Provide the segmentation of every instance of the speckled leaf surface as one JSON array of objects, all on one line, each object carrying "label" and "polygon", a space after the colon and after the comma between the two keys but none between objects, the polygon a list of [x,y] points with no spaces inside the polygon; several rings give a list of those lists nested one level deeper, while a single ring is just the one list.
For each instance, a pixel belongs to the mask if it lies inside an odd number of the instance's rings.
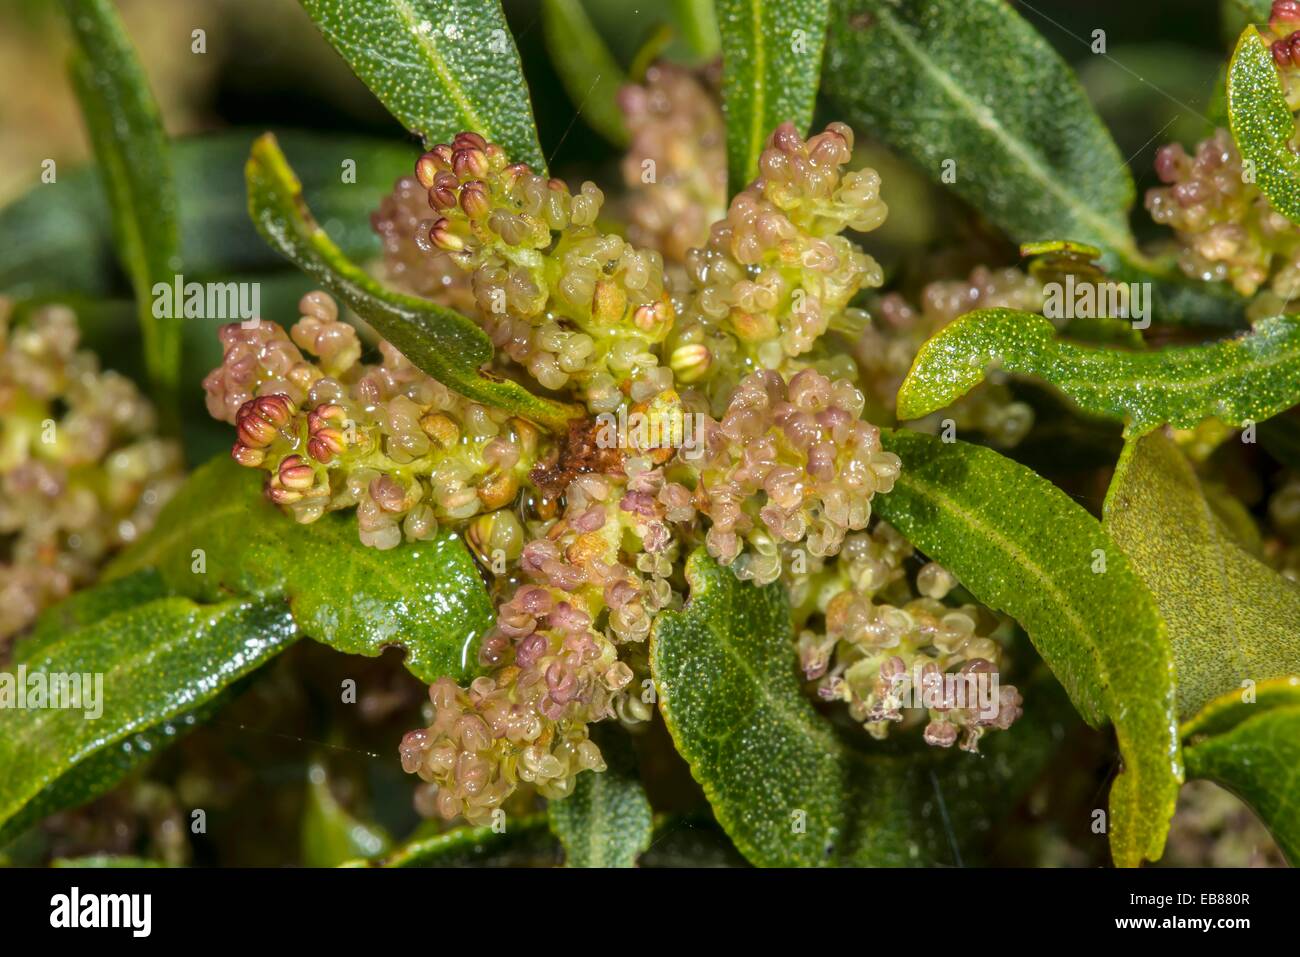
[{"label": "speckled leaf surface", "polygon": [[180,368],[180,317],[154,317],[152,287],[159,282],[170,283],[181,267],[177,203],[168,142],[158,107],[113,4],[106,0],[63,0],[76,46],[72,64],[73,84],[96,156],[99,175],[110,206],[115,251],[132,283],[144,337],[146,365],[165,411],[173,406]]},{"label": "speckled leaf surface", "polygon": [[[471,555],[458,535],[447,533],[425,542],[407,543],[386,552],[365,546],[358,540],[355,514],[331,513],[308,525],[298,525],[262,496],[262,474],[221,456],[196,470],[161,513],[155,528],[109,567],[111,578],[153,567],[172,590],[206,602],[233,595],[287,599],[301,632],[342,652],[375,656],[394,644],[406,649],[405,666],[425,683],[447,674],[460,681],[477,671],[477,642],[493,621],[491,602]],[[201,549],[205,571],[195,573],[196,549]]]},{"label": "speckled leaf surface", "polygon": [[547,168],[538,140],[518,52],[498,0],[300,0],[302,6],[331,44],[367,86],[406,128],[424,138],[426,146],[447,141],[460,131],[474,131],[503,146],[513,161],[528,163],[541,173]]},{"label": "speckled leaf surface", "polygon": [[1004,0],[834,0],[822,84],[840,118],[880,137],[938,180],[948,160],[955,161],[953,188],[1018,242],[1065,239],[1089,243],[1113,252],[1132,250],[1126,214],[1134,199],[1134,187],[1121,153],[1089,103],[1073,72],[1045,39]]},{"label": "speckled leaf surface", "polygon": [[1262,684],[1255,703],[1244,703],[1236,690],[1211,703],[1204,712],[1184,728],[1190,735],[1184,750],[1189,777],[1211,780],[1237,795],[1261,818],[1291,865],[1300,867],[1300,702],[1298,692],[1300,678],[1271,683],[1266,695]]},{"label": "speckled leaf surface", "polygon": [[[901,531],[917,548],[952,571],[974,597],[1020,622],[1085,719],[1096,727],[1108,719],[1114,724],[1124,765],[1110,796],[1110,841],[1114,860],[1123,867],[1160,857],[1182,775],[1175,709],[1175,674],[1167,634],[1152,596],[1101,524],[1063,492],[1027,468],[989,449],[899,430],[882,435],[885,447],[900,456],[904,466],[893,492],[874,499],[875,511]],[[1105,572],[1097,572],[1099,556],[1104,556]]]},{"label": "speckled leaf surface", "polygon": [[1017,794],[1038,771],[1054,736],[1048,722],[1029,722],[985,739],[984,756],[928,750],[910,755],[873,750],[869,738],[851,745],[814,708],[800,686],[788,604],[781,586],[754,588],[698,550],[687,562],[690,599],[683,611],[661,613],[651,637],[651,664],[662,712],[676,746],[703,787],[720,825],[750,862],[760,866],[917,866],[962,863],[962,855],[990,826],[990,816],[1013,806]]},{"label": "speckled leaf surface", "polygon": [[[114,292],[117,277],[112,266],[112,239],[103,191],[94,166],[60,171],[57,183],[38,185],[0,211],[0,291],[19,296],[45,293],[102,295]],[[230,273],[284,267],[283,260],[263,242],[247,216],[243,165],[256,134],[245,130],[215,133],[176,141],[171,145],[172,163],[178,183],[202,183],[204,188],[185,190],[179,197],[179,224],[185,279],[228,278]],[[328,137],[310,133],[286,132],[279,140],[344,254],[354,257],[375,255],[381,246],[367,219],[381,196],[398,177],[410,174],[418,154],[410,145],[366,137]],[[342,182],[343,162],[355,162],[356,183]]]},{"label": "speckled leaf surface", "polygon": [[585,771],[577,776],[573,793],[564,799],[550,801],[547,807],[550,827],[565,849],[565,866],[586,868],[633,867],[640,854],[649,847],[654,831],[650,804],[636,772],[635,758],[626,734],[619,729],[609,729],[602,726],[592,730],[608,767],[604,772]]},{"label": "speckled leaf surface", "polygon": [[1259,320],[1250,333],[1208,344],[1138,352],[1079,345],[1058,339],[1051,322],[1039,315],[1003,309],[971,311],[945,327],[922,346],[897,396],[899,419],[917,419],[945,407],[983,380],[989,369],[1039,377],[1059,389],[1087,413],[1124,420],[1128,435],[1141,435],[1163,424],[1188,429],[1213,416],[1234,427],[1268,418],[1300,402],[1300,317],[1282,316]]},{"label": "speckled leaf surface", "polygon": [[[25,667],[29,683],[32,673],[102,675],[102,715],[91,720],[84,709],[0,707],[0,765],[6,772],[0,783],[0,825],[12,818],[35,799],[51,810],[76,802],[72,789],[59,787],[66,777],[89,767],[97,774],[77,780],[85,798],[92,797],[139,759],[137,751],[151,749],[183,731],[187,716],[216,698],[225,688],[271,659],[298,638],[298,631],[286,605],[278,599],[231,598],[212,604],[200,604],[184,597],[165,597],[127,606],[63,633],[58,640],[42,642],[30,656],[17,657],[10,672],[16,681],[19,667]],[[43,792],[59,790],[58,801]]]},{"label": "speckled leaf surface", "polygon": [[1296,124],[1285,98],[1277,68],[1266,43],[1255,26],[1247,26],[1240,36],[1229,67],[1227,84],[1229,116],[1233,137],[1244,160],[1254,165],[1255,181],[1274,209],[1293,222],[1300,223],[1300,158],[1289,144],[1296,134]]},{"label": "speckled leaf surface", "polygon": [[572,104],[586,123],[612,143],[625,148],[631,138],[617,101],[619,91],[628,79],[588,17],[581,0],[542,0],[541,15],[544,36],[553,67],[559,75]]},{"label": "speckled leaf surface", "polygon": [[269,133],[255,141],[246,168],[249,211],[259,231],[270,245],[344,302],[415,365],[449,387],[474,400],[506,409],[559,431],[576,411],[558,402],[534,396],[516,382],[501,379],[481,371],[494,355],[489,337],[468,317],[433,302],[388,290],[346,258],[312,216],[303,197],[301,185],[275,140]]},{"label": "speckled leaf surface", "polygon": [[1245,551],[1231,539],[1207,501],[1190,462],[1162,430],[1126,443],[1106,498],[1104,525],[1155,597],[1167,626],[1177,672],[1179,715],[1187,718],[1214,697],[1239,686],[1243,680],[1259,681],[1300,672],[1300,589]]},{"label": "speckled leaf surface", "polygon": [[761,0],[717,0],[715,7],[723,57],[723,110],[726,123],[729,192],[735,194],[758,175],[758,160],[769,135],[782,122],[791,121],[803,135],[808,130],[816,98],[830,6],[829,0],[782,0],[778,3]]},{"label": "speckled leaf surface", "polygon": [[1194,716],[1183,723],[1180,730],[1185,742],[1197,740],[1202,737],[1221,734],[1231,729],[1246,719],[1265,710],[1277,707],[1300,707],[1300,675],[1292,675],[1259,682],[1250,687],[1227,692],[1209,702]]}]

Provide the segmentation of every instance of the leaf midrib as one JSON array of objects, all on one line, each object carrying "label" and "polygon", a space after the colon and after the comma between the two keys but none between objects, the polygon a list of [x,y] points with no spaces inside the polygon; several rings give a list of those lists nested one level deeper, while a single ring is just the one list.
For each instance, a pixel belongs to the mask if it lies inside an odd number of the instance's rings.
[{"label": "leaf midrib", "polygon": [[1006,130],[988,110],[968,97],[958,84],[956,78],[933,63],[913,41],[894,16],[883,4],[874,3],[879,21],[898,40],[900,45],[960,108],[974,118],[977,124],[1003,143],[1011,155],[1020,161],[1034,179],[1048,192],[1058,197],[1066,208],[1070,209],[1079,221],[1093,225],[1111,248],[1118,252],[1127,252],[1132,246],[1132,237],[1125,231],[1118,230],[1114,224],[1099,216],[1087,204],[1081,204],[1057,182],[1057,178],[1048,170],[1043,169],[1032,152]]}]

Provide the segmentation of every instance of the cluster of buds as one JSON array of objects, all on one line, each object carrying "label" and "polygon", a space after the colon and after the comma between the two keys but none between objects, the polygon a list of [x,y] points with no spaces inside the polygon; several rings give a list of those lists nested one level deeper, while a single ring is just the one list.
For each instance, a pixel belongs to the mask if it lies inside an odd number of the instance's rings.
[{"label": "cluster of buds", "polygon": [[834,382],[807,368],[786,381],[772,369],[753,373],[740,382],[722,419],[707,431],[704,452],[695,464],[699,478],[691,502],[711,522],[704,539],[710,554],[724,564],[734,563],[737,576],[763,584],[777,580],[783,569],[783,549],[800,543],[816,558],[837,554],[847,532],[867,528],[874,494],[891,490],[900,470],[899,457],[882,449],[878,429],[860,418],[865,399],[859,390],[845,379]]},{"label": "cluster of buds", "polygon": [[892,528],[882,523],[874,531],[850,536],[835,567],[835,579],[821,593],[825,622],[824,632],[803,630],[798,643],[804,676],[815,682],[822,700],[846,702],[852,719],[861,722],[872,737],[884,738],[892,724],[929,717],[922,736],[928,745],[947,748],[959,740],[961,748],[973,752],[988,729],[1008,729],[1021,713],[1022,698],[1014,686],[999,684],[1003,647],[989,633],[998,624],[979,606],[944,603],[957,583],[953,575],[936,563],[926,563],[911,580],[904,565],[911,551]]},{"label": "cluster of buds", "polygon": [[[357,506],[361,541],[382,549],[433,536],[441,522],[459,526],[483,513],[492,513],[513,503],[538,453],[539,433],[530,423],[459,396],[413,366],[385,341],[378,344],[382,360],[377,366],[360,362],[361,348],[354,328],[339,320],[335,303],[322,293],[310,293],[299,303],[303,316],[288,335],[277,325],[264,321],[249,329],[234,323],[220,330],[225,349],[223,364],[204,380],[210,413],[238,427],[232,457],[242,465],[267,470],[266,495],[304,524],[317,520],[324,512]],[[517,520],[508,512],[495,514],[493,536],[517,554],[523,539]]]},{"label": "cluster of buds", "polygon": [[[874,407],[892,414],[897,394],[922,344],[963,313],[997,307],[1038,313],[1044,305],[1043,284],[1015,267],[995,270],[977,266],[965,280],[942,280],[929,283],[920,292],[919,306],[914,307],[898,292],[883,296],[874,312],[877,321],[857,338],[853,351]],[[935,428],[944,419],[951,419],[958,431],[977,431],[1002,448],[1014,447],[1027,435],[1033,423],[1033,408],[1013,399],[1003,374],[994,370],[986,381],[942,412],[915,426]]]},{"label": "cluster of buds", "polygon": [[399,746],[404,769],[425,781],[416,802],[424,811],[481,824],[524,782],[549,799],[569,795],[579,772],[605,769],[599,748],[589,737],[588,724],[605,719],[639,722],[650,717],[636,675],[645,671],[643,649],[654,614],[675,601],[668,579],[676,552],[668,547],[630,557],[625,548],[629,537],[643,542],[653,521],[645,519],[639,498],[647,493],[648,472],[626,481],[590,474],[578,476],[568,486],[563,517],[541,523],[539,536],[525,546],[519,565],[525,580],[499,608],[496,626],[483,640],[478,659],[489,672],[463,689],[444,679],[429,689],[434,712],[431,726],[408,733]]},{"label": "cluster of buds", "polygon": [[1300,295],[1300,232],[1283,216],[1276,212],[1256,184],[1244,177],[1242,158],[1227,130],[1220,129],[1196,146],[1194,155],[1189,155],[1180,144],[1167,144],[1156,153],[1156,171],[1164,186],[1153,188],[1146,194],[1146,206],[1154,221],[1174,229],[1181,248],[1180,267],[1189,276],[1198,280],[1229,282],[1242,296],[1253,296],[1264,289],[1285,302]]},{"label": "cluster of buds", "polygon": [[100,369],[93,353],[79,350],[76,316],[62,305],[39,308],[21,325],[11,322],[11,304],[0,299],[0,537],[0,646],[32,622],[42,609],[93,581],[108,555],[145,533],[182,479],[180,449],[175,443],[157,438],[154,409],[128,378]]},{"label": "cluster of buds", "polygon": [[546,389],[561,389],[572,380],[595,413],[619,407],[626,387],[659,363],[653,349],[671,328],[675,312],[664,285],[663,255],[654,250],[638,249],[617,235],[600,232],[595,225],[605,197],[590,181],[575,194],[562,181],[537,175],[525,164],[509,164],[503,150],[474,133],[462,133],[450,144],[438,145],[419,159],[415,174],[436,216],[417,239],[429,253],[442,253],[469,275],[479,319],[502,354],[525,368]]},{"label": "cluster of buds", "polygon": [[669,263],[684,263],[690,249],[706,245],[711,224],[726,213],[726,177],[725,128],[711,79],[674,64],[658,62],[647,70],[643,84],[626,86],[619,93],[619,103],[632,139],[622,163],[623,180],[628,191],[624,206],[630,240],[638,245],[658,249]]},{"label": "cluster of buds", "polygon": [[733,198],[725,217],[713,225],[706,246],[691,250],[687,257],[689,289],[682,322],[670,343],[670,364],[684,383],[723,373],[722,395],[735,381],[724,376],[755,368],[784,369],[789,358],[805,354],[832,325],[858,329],[866,318],[848,304],[860,290],[882,284],[880,265],[840,233],[848,227],[864,233],[882,224],[888,210],[879,195],[880,179],[873,169],[842,171],[851,156],[853,133],[845,124],[835,123],[805,141],[788,122],[775,130],[760,158],[759,178]]},{"label": "cluster of buds", "polygon": [[381,241],[386,278],[390,283],[408,293],[430,299],[468,314],[474,314],[475,302],[468,274],[455,264],[447,254],[427,249],[428,230],[437,216],[432,214],[428,200],[428,192],[412,174],[398,179],[392,193],[382,199],[379,209],[371,214],[371,226]]}]

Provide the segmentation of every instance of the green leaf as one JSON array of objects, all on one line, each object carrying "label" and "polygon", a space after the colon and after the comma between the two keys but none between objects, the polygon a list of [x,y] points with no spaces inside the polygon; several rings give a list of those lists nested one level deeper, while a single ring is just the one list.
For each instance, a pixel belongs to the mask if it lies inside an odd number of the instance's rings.
[{"label": "green leaf", "polygon": [[[66,172],[60,169],[57,183],[38,185],[0,211],[0,291],[22,297],[48,293],[108,296],[115,291],[116,279],[107,209],[96,169],[90,166]],[[233,131],[178,140],[170,148],[177,182],[196,185],[179,196],[179,226],[186,279],[230,278],[230,274],[284,268],[283,260],[263,242],[247,215],[243,166],[256,133]],[[381,246],[368,221],[379,196],[389,191],[397,178],[411,173],[417,154],[409,146],[366,137],[338,137],[288,131],[280,140],[343,252],[350,257],[369,257],[378,253]],[[344,161],[355,161],[356,183],[343,181]]]},{"label": "green leaf", "polygon": [[504,831],[494,830],[492,825],[474,827],[462,826],[430,836],[422,836],[407,842],[386,857],[374,861],[355,860],[341,866],[399,868],[489,866],[509,867],[532,866],[552,866],[559,863],[559,847],[548,828],[546,815],[534,814],[518,820],[506,819]]},{"label": "green leaf", "polygon": [[631,139],[617,101],[619,91],[627,82],[627,78],[586,13],[580,0],[543,0],[541,13],[543,30],[548,53],[575,108],[589,125],[614,145],[625,148]]},{"label": "green leaf", "polygon": [[171,590],[206,602],[230,595],[287,599],[301,632],[344,653],[376,656],[392,645],[406,648],[405,667],[427,684],[446,674],[460,681],[477,673],[477,641],[493,624],[492,605],[474,561],[458,535],[447,532],[434,539],[383,551],[360,544],[354,513],[333,512],[308,525],[298,525],[262,496],[262,472],[241,467],[224,455],[197,469],[161,512],[156,527],[109,566],[110,579],[144,569],[155,568]]},{"label": "green leaf", "polygon": [[1290,142],[1296,135],[1296,123],[1285,97],[1276,65],[1264,40],[1254,26],[1247,26],[1239,38],[1228,72],[1228,108],[1233,137],[1244,160],[1254,166],[1256,182],[1274,210],[1293,222],[1300,223],[1300,157],[1291,149]]},{"label": "green leaf", "polygon": [[829,0],[783,0],[779,4],[757,0],[717,0],[716,10],[723,54],[723,110],[726,119],[729,189],[734,196],[758,175],[758,160],[768,137],[780,123],[789,121],[805,134],[812,119],[829,13]]},{"label": "green leaf", "polygon": [[1189,777],[1211,780],[1240,797],[1261,818],[1291,865],[1300,867],[1300,792],[1294,786],[1300,762],[1300,678],[1293,677],[1259,686],[1259,696],[1254,703],[1244,703],[1238,690],[1210,703],[1204,712],[1183,728],[1189,737],[1184,750]]},{"label": "green leaf", "polygon": [[1151,594],[1098,522],[1063,492],[1033,472],[989,449],[899,430],[881,436],[886,448],[900,456],[904,467],[892,493],[875,498],[875,510],[924,553],[950,570],[979,601],[1014,618],[1024,627],[1037,650],[1062,683],[1082,717],[1096,727],[1109,718],[1114,725],[1125,767],[1114,783],[1110,799],[1110,843],[1116,864],[1129,867],[1160,858],[1182,775],[1175,709],[1175,673],[1166,631]]},{"label": "green leaf", "polygon": [[249,210],[256,226],[269,244],[327,289],[340,298],[415,365],[449,387],[474,400],[503,408],[560,432],[578,411],[561,403],[533,395],[516,382],[501,379],[481,370],[494,357],[490,339],[473,321],[457,312],[423,299],[390,291],[345,257],[313,217],[304,200],[301,185],[273,137],[269,133],[255,141],[246,168]]},{"label": "green leaf", "polygon": [[713,0],[672,0],[675,21],[695,58],[702,60],[710,60],[717,56],[721,47],[721,40]]},{"label": "green leaf", "polygon": [[180,317],[155,318],[152,288],[159,282],[170,284],[181,266],[176,194],[165,130],[142,68],[110,0],[63,0],[77,48],[72,60],[72,76],[111,209],[116,251],[132,283],[144,338],[146,363],[162,413],[176,425],[174,410],[180,374]]},{"label": "green leaf", "polygon": [[1243,679],[1257,681],[1300,672],[1300,589],[1236,545],[1207,502],[1191,464],[1169,437],[1158,431],[1126,443],[1106,498],[1104,525],[1153,594],[1167,626],[1177,673],[1179,715],[1191,716],[1215,696],[1237,687]]},{"label": "green leaf", "polygon": [[[88,766],[103,771],[115,764],[121,771],[138,761],[137,748],[151,749],[180,730],[188,715],[214,699],[237,679],[255,670],[298,638],[298,632],[287,607],[281,601],[232,598],[213,604],[199,604],[183,597],[164,597],[127,607],[62,634],[57,641],[42,642],[33,655],[16,658],[8,679],[0,677],[0,694],[15,691],[24,672],[30,690],[34,674],[103,676],[98,702],[83,697],[81,709],[38,707],[19,708],[14,700],[0,708],[0,766],[7,771],[0,783],[0,825],[4,825],[34,800],[53,810],[49,792],[57,792],[62,807],[101,794],[107,778],[95,777],[92,789],[83,774]],[[86,788],[80,795],[70,794],[65,781],[80,771]]]},{"label": "green leaf", "polygon": [[1193,717],[1182,724],[1180,732],[1185,742],[1194,742],[1200,738],[1224,733],[1235,727],[1247,718],[1264,710],[1277,707],[1300,707],[1300,676],[1287,676],[1262,681],[1250,686],[1248,698],[1246,688],[1227,692],[1209,702]]},{"label": "green leaf", "polygon": [[539,144],[518,52],[498,0],[300,0],[302,7],[356,74],[407,129],[423,137],[426,146],[449,141],[460,131],[473,131],[502,146],[513,161],[527,163],[544,175],[547,166]]},{"label": "green leaf", "polygon": [[899,419],[916,419],[943,408],[981,382],[991,366],[1011,373],[1037,376],[1057,387],[1088,413],[1124,420],[1127,435],[1141,435],[1165,423],[1188,429],[1213,416],[1236,428],[1273,416],[1300,401],[1300,317],[1283,316],[1259,320],[1248,334],[1210,344],[1132,352],[1077,345],[1057,338],[1051,322],[1039,315],[1002,309],[972,311],[949,324],[922,346],[897,396]]},{"label": "green leaf", "polygon": [[1126,217],[1136,192],[1123,158],[1060,54],[1003,0],[909,0],[835,0],[822,87],[844,120],[878,136],[938,179],[951,159],[954,189],[1018,242],[1065,239],[1094,244],[1112,253],[1132,253],[1133,243]]},{"label": "green leaf", "polygon": [[306,797],[300,836],[302,864],[309,867],[335,867],[358,858],[369,859],[386,852],[391,845],[391,840],[381,827],[360,821],[338,802],[331,789],[326,764],[318,758],[309,764]]},{"label": "green leaf", "polygon": [[635,866],[638,856],[649,847],[653,834],[653,821],[650,805],[637,774],[635,758],[626,734],[600,734],[605,728],[597,728],[594,734],[608,766],[604,772],[589,772],[578,775],[573,793],[563,799],[550,801],[548,807],[550,827],[565,848],[565,864],[570,867],[597,868]]},{"label": "green leaf", "polygon": [[985,755],[861,751],[838,736],[830,723],[819,715],[801,689],[787,598],[779,585],[757,588],[736,578],[699,549],[687,562],[686,575],[692,594],[683,612],[662,612],[651,635],[651,664],[662,712],[677,749],[688,762],[724,830],[750,862],[760,866],[893,866],[961,863],[961,851],[991,826],[989,814],[1014,805],[1017,791],[1036,774],[1053,734],[1047,724],[1028,723],[989,737]]}]

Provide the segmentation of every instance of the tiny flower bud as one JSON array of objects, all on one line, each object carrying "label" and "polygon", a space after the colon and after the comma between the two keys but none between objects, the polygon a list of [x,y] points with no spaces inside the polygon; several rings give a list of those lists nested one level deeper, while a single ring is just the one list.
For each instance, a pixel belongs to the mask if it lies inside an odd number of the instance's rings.
[{"label": "tiny flower bud", "polygon": [[669,364],[677,379],[683,383],[690,383],[696,381],[706,373],[712,362],[712,355],[708,347],[702,344],[691,344],[679,347],[673,351],[670,357]]},{"label": "tiny flower bud", "polygon": [[313,467],[306,463],[300,455],[289,455],[281,462],[277,473],[280,483],[284,488],[295,491],[304,491],[311,488],[315,480],[315,475]]}]

